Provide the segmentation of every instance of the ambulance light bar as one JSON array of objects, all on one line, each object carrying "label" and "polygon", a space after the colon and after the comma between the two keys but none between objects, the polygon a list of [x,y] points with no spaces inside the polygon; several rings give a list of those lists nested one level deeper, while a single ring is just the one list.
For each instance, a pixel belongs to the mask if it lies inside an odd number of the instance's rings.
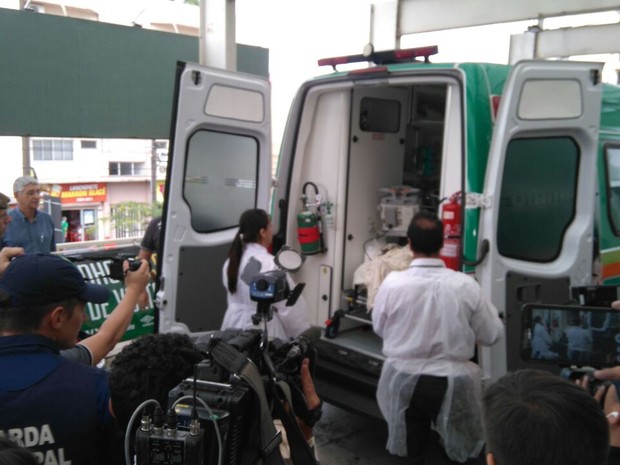
[{"label": "ambulance light bar", "polygon": [[336,71],[336,66],[349,63],[366,62],[373,63],[377,65],[382,65],[414,61],[417,58],[424,58],[424,62],[428,64],[430,56],[438,53],[438,46],[423,47],[376,52],[371,48],[363,54],[337,57],[318,59],[318,66],[332,66]]}]

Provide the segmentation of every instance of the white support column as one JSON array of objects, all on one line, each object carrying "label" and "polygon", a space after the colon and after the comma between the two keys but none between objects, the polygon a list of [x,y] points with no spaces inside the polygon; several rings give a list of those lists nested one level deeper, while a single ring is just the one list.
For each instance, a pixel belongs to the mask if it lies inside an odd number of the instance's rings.
[{"label": "white support column", "polygon": [[202,0],[200,3],[200,26],[201,30],[200,41],[200,63],[204,65],[219,68],[235,71],[237,62],[235,25],[236,21],[235,12],[235,0]]},{"label": "white support column", "polygon": [[508,64],[514,64],[521,60],[532,59],[536,57],[536,45],[538,29],[532,29],[520,34],[510,35],[509,57]]},{"label": "white support column", "polygon": [[565,57],[579,55],[586,55],[606,53],[616,53],[620,52],[620,24],[606,24],[600,25],[566,28],[544,31],[539,34],[536,54],[538,58],[559,57]]},{"label": "white support column", "polygon": [[599,25],[537,31],[533,30],[520,34],[511,36],[509,62],[513,64],[522,59],[530,59],[561,58],[573,56],[620,52],[620,24],[605,24]]},{"label": "white support column", "polygon": [[370,41],[376,51],[387,50],[392,50],[400,48],[400,34],[398,30],[399,15],[399,0],[386,0],[384,1],[376,1],[371,4],[371,20]]}]

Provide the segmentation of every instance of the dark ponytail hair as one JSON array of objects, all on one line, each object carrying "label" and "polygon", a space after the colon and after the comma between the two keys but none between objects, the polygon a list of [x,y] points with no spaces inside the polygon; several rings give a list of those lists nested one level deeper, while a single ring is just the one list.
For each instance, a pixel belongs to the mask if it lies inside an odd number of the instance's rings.
[{"label": "dark ponytail hair", "polygon": [[239,271],[239,267],[243,250],[243,243],[259,242],[261,230],[268,227],[270,220],[268,213],[264,210],[260,209],[252,209],[244,211],[239,220],[239,229],[232,243],[228,254],[229,262],[227,271],[228,285],[228,291],[232,294],[236,293]]}]

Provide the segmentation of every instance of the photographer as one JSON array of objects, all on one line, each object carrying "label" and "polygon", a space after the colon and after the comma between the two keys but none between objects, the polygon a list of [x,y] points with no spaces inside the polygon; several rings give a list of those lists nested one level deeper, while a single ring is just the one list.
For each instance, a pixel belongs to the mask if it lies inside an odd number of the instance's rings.
[{"label": "photographer", "polygon": [[41,463],[70,463],[74,465],[108,464],[107,456],[113,428],[113,421],[109,411],[109,391],[106,373],[101,370],[72,362],[60,356],[58,351],[75,345],[78,333],[85,318],[84,309],[87,302],[104,303],[108,301],[110,292],[106,287],[86,282],[77,268],[62,257],[45,254],[27,254],[12,260],[0,282],[0,388],[0,431],[7,432],[34,453]]}]

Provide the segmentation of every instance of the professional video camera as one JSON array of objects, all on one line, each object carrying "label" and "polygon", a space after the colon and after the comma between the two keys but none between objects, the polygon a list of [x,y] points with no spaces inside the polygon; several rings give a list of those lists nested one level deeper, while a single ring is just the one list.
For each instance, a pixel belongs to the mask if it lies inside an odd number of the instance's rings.
[{"label": "professional video camera", "polygon": [[[200,463],[195,452],[197,442],[202,446],[204,465],[253,465],[260,458],[265,465],[282,463],[279,453],[280,433],[274,427],[273,418],[279,418],[285,427],[293,461],[297,465],[315,465],[316,461],[304,439],[294,416],[301,418],[310,427],[320,418],[320,407],[309,412],[301,389],[300,372],[303,359],[308,358],[313,373],[316,353],[311,340],[316,336],[312,333],[287,341],[267,338],[267,323],[273,316],[271,305],[286,299],[291,306],[302,292],[303,284],[290,291],[286,273],[281,269],[256,275],[250,283],[250,298],[258,303],[255,323],[264,322],[264,328],[244,330],[232,329],[214,332],[205,339],[195,342],[207,355],[195,368],[194,376],[183,381],[170,391],[168,405],[170,427],[163,428],[163,419],[160,413],[157,418],[158,430],[153,429],[154,422],[146,418],[136,436],[136,449],[139,465],[162,465],[170,463],[189,465]],[[301,266],[301,255],[286,247],[275,259],[279,267],[289,269]],[[299,261],[295,261],[293,254],[298,254]],[[288,410],[283,407],[284,402],[289,404]],[[198,435],[198,431],[204,431],[204,437]]]},{"label": "professional video camera", "polygon": [[264,322],[264,339],[268,337],[266,327],[266,323],[272,319],[273,315],[273,304],[286,299],[286,306],[290,306],[294,305],[303,290],[305,283],[300,283],[291,291],[289,287],[286,271],[294,271],[300,268],[306,257],[285,245],[274,259],[276,265],[281,269],[273,270],[258,274],[251,279],[250,286],[250,298],[257,303],[257,313],[252,316],[253,323],[257,325],[262,321]]}]

